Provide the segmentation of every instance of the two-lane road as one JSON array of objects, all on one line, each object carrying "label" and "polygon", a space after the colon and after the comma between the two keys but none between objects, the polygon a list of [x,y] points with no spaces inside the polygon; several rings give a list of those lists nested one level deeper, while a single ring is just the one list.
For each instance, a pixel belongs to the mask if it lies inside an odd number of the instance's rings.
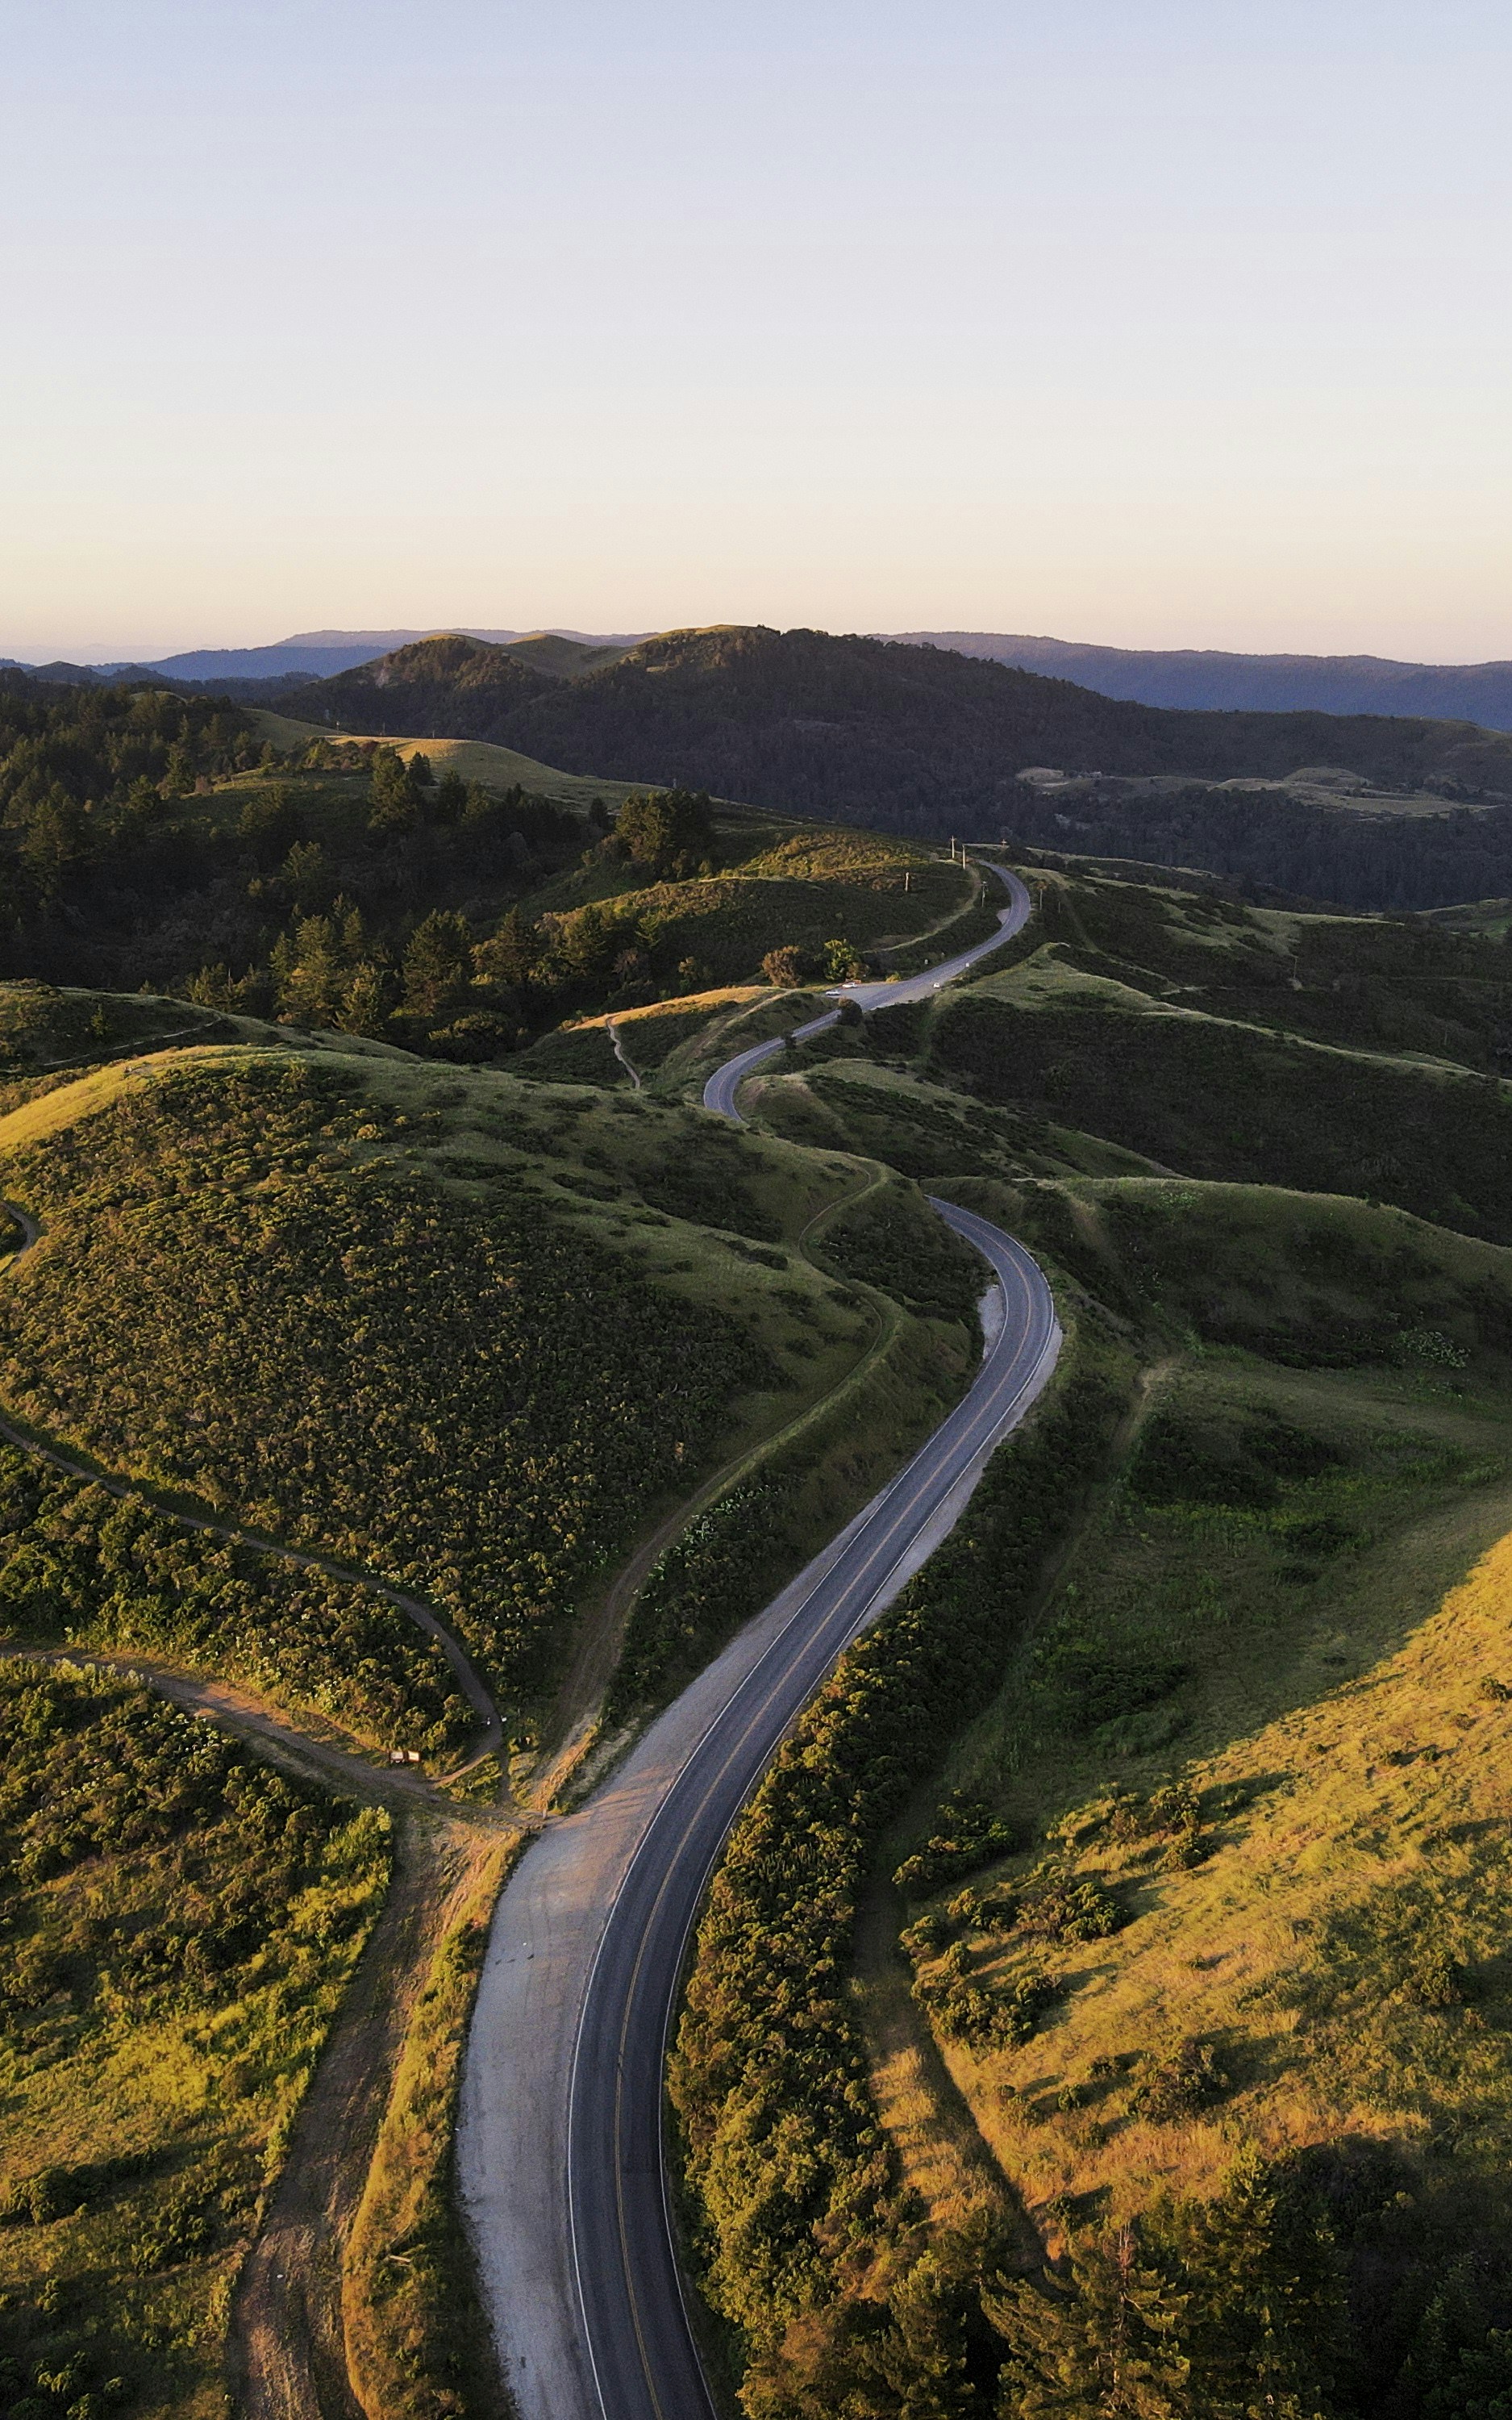
[{"label": "two-lane road", "polygon": [[715,2413],[687,2319],[673,2247],[663,2159],[663,2066],[684,1951],[707,1878],[733,1823],[790,1726],[844,1649],[892,1593],[958,1489],[964,1497],[991,1450],[1038,1396],[1053,1367],[1060,1338],[1048,1284],[1026,1251],[982,1218],[940,1202],[939,1213],[990,1262],[1005,1300],[1002,1325],[969,1393],[854,1528],[841,1554],[803,1587],[785,1624],[705,1730],[648,1825],[609,1911],[583,2006],[571,2074],[566,2182],[575,2273],[592,2376],[604,2420],[701,2420]]},{"label": "two-lane road", "polygon": [[[1032,911],[1032,899],[1021,878],[1009,869],[988,863],[982,870],[996,876],[1010,892],[1009,905],[998,912],[998,930],[970,948],[915,976],[886,982],[861,982],[841,986],[833,996],[841,1001],[854,1001],[864,1012],[926,999],[964,973],[1022,929]],[[789,1034],[756,1044],[725,1063],[709,1077],[702,1094],[703,1108],[734,1123],[742,1123],[736,1103],[738,1089],[748,1077],[784,1049],[787,1041],[801,1041],[837,1024],[841,1011],[838,1006],[812,1018]]]},{"label": "two-lane road", "polygon": [[[489,1941],[464,2069],[457,2155],[459,2182],[509,2390],[523,2420],[707,2420],[713,2410],[688,2320],[671,2223],[662,2129],[664,2062],[684,1953],[707,1878],[737,1817],[793,1722],[846,1646],[896,1595],[954,1526],[991,1452],[1040,1396],[1054,1368],[1061,1339],[1047,1281],[1024,1248],[976,1215],[937,1201],[937,1211],[989,1264],[995,1300],[983,1363],[966,1395],[909,1464],[657,1719],[582,1811],[551,1824],[524,1855],[502,1898]],[[906,983],[847,987],[864,1008],[928,996],[1022,927],[1032,904],[1019,877],[997,869],[1011,894],[996,935]],[[739,1055],[709,1080],[704,1105],[738,1124],[735,1092],[745,1074],[781,1048],[779,1039]],[[800,1031],[822,1030],[838,1009]]]}]

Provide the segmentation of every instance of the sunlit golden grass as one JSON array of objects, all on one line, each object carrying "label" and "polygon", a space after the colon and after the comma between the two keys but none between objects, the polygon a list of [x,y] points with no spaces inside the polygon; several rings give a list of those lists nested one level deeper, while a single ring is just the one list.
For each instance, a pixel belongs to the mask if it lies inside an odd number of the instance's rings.
[{"label": "sunlit golden grass", "polygon": [[[142,2420],[210,2420],[224,2408],[222,2366],[231,2289],[306,2085],[389,1882],[389,1821],[381,1812],[335,1807],[127,1681],[69,1666],[43,1668],[14,1660],[0,1668],[7,1785],[1,1819],[8,1871],[0,2035],[7,2121],[0,2159],[0,2272],[8,2354],[28,2378],[69,2375],[73,2410],[128,2408]],[[13,2405],[28,2393],[12,2372],[6,2382]],[[49,2396],[37,2412],[69,2409]]]},{"label": "sunlit golden grass", "polygon": [[[1078,1636],[1174,1650],[1188,1664],[1173,1738],[1139,1737],[1139,1718],[1079,1735],[1049,1722],[1027,1659],[956,1767],[997,1785],[1039,1845],[989,1874],[1011,1881],[1044,1856],[1109,1888],[1130,1920],[1106,1939],[1050,1946],[971,1934],[973,1975],[999,1990],[1030,1962],[1049,1970],[1065,1993],[1023,2047],[977,2056],[957,2041],[940,2045],[983,2137],[1054,2242],[1064,2220],[1123,2215],[1160,2190],[1211,2193],[1245,2139],[1272,2151],[1354,2133],[1387,2139],[1444,2180],[1456,2173],[1494,2195],[1512,2151],[1512,1970],[1504,1962],[1512,1873],[1504,1843],[1512,1793],[1512,1438],[1504,1404],[1408,1402],[1391,1380],[1211,1372],[1191,1404],[1215,1420],[1265,1407],[1353,1447],[1353,1467],[1310,1482],[1283,1512],[1351,1522],[1362,1544],[1321,1571],[1291,1573],[1273,1524],[1116,1504],[1095,1521],[1068,1571],[1057,1606],[1073,1607]],[[1117,1838],[1116,1810],[1171,1775],[1191,1782],[1203,1811],[1199,1863],[1162,1867],[1159,1840]],[[1155,2122],[1140,2110],[1141,2086],[1192,2040],[1210,2045],[1225,2087],[1206,2105]],[[1438,1946],[1453,1969],[1443,2006],[1421,1992],[1424,1955]]]},{"label": "sunlit golden grass", "polygon": [[267,708],[252,708],[249,715],[256,734],[283,752],[304,747],[316,738],[393,747],[406,761],[416,752],[424,752],[438,771],[453,768],[466,781],[477,781],[497,792],[515,786],[586,812],[594,797],[612,806],[643,785],[613,779],[566,774],[513,750],[480,740],[333,732],[325,726],[301,721]]}]

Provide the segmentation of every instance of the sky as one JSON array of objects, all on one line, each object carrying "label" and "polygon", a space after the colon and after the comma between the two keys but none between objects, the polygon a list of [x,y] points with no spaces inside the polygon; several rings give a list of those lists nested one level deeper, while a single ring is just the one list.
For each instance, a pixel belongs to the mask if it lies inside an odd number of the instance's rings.
[{"label": "sky", "polygon": [[1481,0],[0,0],[0,656],[103,658],[261,643],[316,627],[553,627],[625,631],[725,620],[847,629],[976,628],[1135,645],[1379,653],[1443,661],[1512,657],[1511,10]]}]

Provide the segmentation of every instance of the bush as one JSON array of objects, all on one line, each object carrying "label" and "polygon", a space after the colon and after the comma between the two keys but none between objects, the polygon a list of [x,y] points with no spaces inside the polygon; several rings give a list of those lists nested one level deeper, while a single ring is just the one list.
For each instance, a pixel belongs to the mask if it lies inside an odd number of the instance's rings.
[{"label": "bush", "polygon": [[1130,2103],[1132,2111],[1154,2122],[1168,2122],[1196,2114],[1221,2099],[1231,2089],[1230,2079],[1220,2064],[1212,2042],[1196,2037],[1185,2040],[1165,2058],[1150,2058],[1142,2063]]},{"label": "bush", "polygon": [[932,1895],[996,1857],[1011,1854],[1023,1841],[1016,1828],[997,1816],[987,1800],[973,1792],[954,1791],[943,1800],[936,1815],[936,1827],[924,1847],[903,1862],[893,1875],[894,1886],[916,1900]]},{"label": "bush", "polygon": [[779,988],[798,988],[814,979],[818,971],[818,963],[811,954],[791,944],[784,944],[768,951],[762,960],[762,973],[767,983]]}]

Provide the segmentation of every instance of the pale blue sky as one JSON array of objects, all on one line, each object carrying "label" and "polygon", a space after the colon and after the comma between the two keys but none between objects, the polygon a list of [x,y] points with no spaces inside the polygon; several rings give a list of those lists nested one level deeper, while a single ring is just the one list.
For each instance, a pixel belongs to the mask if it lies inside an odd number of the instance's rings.
[{"label": "pale blue sky", "polygon": [[638,628],[704,620],[1014,629],[1125,644],[1360,649],[1444,659],[1512,655],[1511,12],[1479,0],[0,0],[0,655],[142,651],[272,639],[297,628],[443,624]]}]

